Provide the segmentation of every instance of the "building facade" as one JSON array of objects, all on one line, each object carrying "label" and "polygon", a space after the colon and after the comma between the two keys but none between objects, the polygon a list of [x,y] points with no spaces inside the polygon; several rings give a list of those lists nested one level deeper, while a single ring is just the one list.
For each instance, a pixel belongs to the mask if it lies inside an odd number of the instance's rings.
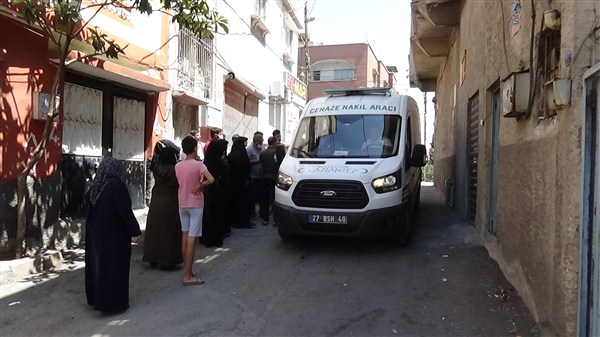
[{"label": "building facade", "polygon": [[226,139],[230,140],[232,135],[237,134],[252,139],[254,132],[259,131],[263,132],[266,140],[275,128],[281,130],[282,138],[284,142],[289,140],[306,101],[306,85],[296,77],[298,62],[297,57],[298,35],[302,28],[302,11],[304,3],[298,0],[254,0],[241,2],[219,1],[215,4],[218,11],[229,20],[229,34],[216,34],[215,41],[215,55],[216,106],[207,110],[206,124],[222,128]]},{"label": "building facade", "polygon": [[[156,140],[169,139],[178,143],[192,130],[201,129],[203,141],[207,140],[209,127],[220,127],[229,141],[234,133],[251,138],[255,131],[262,131],[267,139],[275,128],[281,130],[284,142],[290,138],[306,100],[306,85],[296,77],[297,67],[298,33],[301,29],[303,2],[296,0],[254,0],[242,2],[208,1],[209,6],[228,20],[228,34],[219,27],[213,37],[195,35],[171,22],[169,16],[158,12],[151,15],[138,13],[117,2],[104,8],[96,15],[90,10],[81,10],[81,17],[126,48],[126,55],[113,59],[88,55],[94,50],[82,40],[74,40],[60,96],[60,114],[54,123],[49,145],[29,180],[28,227],[25,234],[28,248],[35,251],[77,244],[81,238],[73,239],[73,233],[81,234],[81,223],[69,220],[85,216],[85,193],[99,163],[105,156],[114,156],[125,164],[125,178],[135,208],[143,208],[149,199],[152,180],[147,168]],[[17,217],[15,192],[17,174],[42,136],[45,121],[34,103],[47,98],[57,66],[52,62],[56,57],[46,38],[21,19],[16,9],[3,0],[0,7],[0,30],[14,32],[0,40],[0,68],[3,74],[2,91],[3,132],[0,141],[0,196],[10,202],[0,204],[0,252],[8,259],[14,250]]]},{"label": "building facade", "polygon": [[598,304],[600,300],[598,233],[600,229],[595,211],[598,206],[598,107],[600,68],[599,21],[600,1],[525,1],[519,0],[483,1],[437,0],[412,2],[411,84],[425,91],[435,91],[434,185],[446,194],[449,205],[456,207],[478,230],[490,254],[499,264],[507,278],[515,287],[541,326],[558,336],[595,336],[600,333]]},{"label": "building facade", "polygon": [[[103,7],[96,15],[93,1],[84,1],[80,14],[83,21],[89,21],[90,27],[97,27],[122,46],[127,45],[125,58],[111,59],[101,56],[88,56],[95,52],[82,38],[71,42],[64,81],[60,85],[60,113],[53,123],[50,140],[44,153],[28,178],[27,226],[25,233],[28,249],[35,251],[45,248],[59,249],[67,245],[74,245],[71,233],[80,233],[80,225],[71,226],[58,218],[84,217],[85,192],[99,162],[109,154],[123,162],[125,169],[125,179],[135,208],[144,208],[146,193],[146,161],[156,137],[152,131],[152,126],[165,109],[165,92],[171,89],[163,70],[167,65],[168,15],[158,13],[148,15],[139,13],[117,4]],[[46,36],[20,18],[16,8],[3,1],[0,5],[0,30],[12,34],[4,34],[0,44],[0,68],[2,72],[2,137],[0,141],[0,194],[3,201],[0,206],[1,250],[3,257],[14,250],[17,219],[16,200],[16,178],[43,135],[48,97],[57,68],[57,53]]]},{"label": "building facade", "polygon": [[[386,87],[395,88],[395,67],[388,67],[378,60],[371,47],[368,43],[355,43],[351,44],[327,45],[308,45],[308,51],[304,51],[304,47],[300,48],[299,60],[302,65],[306,65],[300,69],[300,77],[305,77],[308,72],[308,100],[323,95],[323,91],[327,89],[343,88],[348,89],[364,87]],[[310,62],[306,62],[307,55]]]}]

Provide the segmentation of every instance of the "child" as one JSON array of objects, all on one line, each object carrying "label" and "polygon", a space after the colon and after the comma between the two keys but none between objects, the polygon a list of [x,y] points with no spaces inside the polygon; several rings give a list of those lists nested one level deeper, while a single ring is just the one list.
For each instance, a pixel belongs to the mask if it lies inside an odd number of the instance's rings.
[{"label": "child", "polygon": [[189,135],[182,140],[182,149],[187,158],[176,164],[175,169],[177,178],[179,185],[178,193],[179,209],[179,216],[181,221],[182,235],[182,251],[184,263],[184,274],[182,282],[184,286],[204,284],[204,280],[195,276],[192,270],[194,258],[196,241],[202,234],[202,222],[204,203],[203,189],[214,182],[213,177],[202,162],[196,160],[196,152],[198,145],[197,141],[193,136]]}]

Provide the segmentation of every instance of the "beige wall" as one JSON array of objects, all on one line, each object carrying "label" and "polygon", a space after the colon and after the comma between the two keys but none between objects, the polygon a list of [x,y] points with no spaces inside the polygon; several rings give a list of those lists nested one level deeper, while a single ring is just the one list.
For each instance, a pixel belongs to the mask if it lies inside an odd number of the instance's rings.
[{"label": "beige wall", "polygon": [[[496,217],[497,234],[493,236],[487,232],[490,194],[492,115],[490,89],[498,87],[509,73],[529,68],[532,23],[530,1],[520,1],[523,7],[521,29],[513,36],[508,24],[513,0],[496,1],[465,1],[460,26],[456,30],[447,60],[441,66],[438,78],[435,139],[435,185],[443,190],[445,178],[455,179],[455,205],[466,216],[467,162],[467,102],[474,94],[479,93],[479,152],[477,214],[475,224],[484,239],[486,246],[539,322],[560,337],[576,335],[579,258],[581,143],[582,73],[597,61],[584,40],[593,26],[595,2],[552,1],[553,6],[562,14],[560,76],[572,79],[572,106],[559,110],[556,117],[542,120],[537,118],[537,103],[528,119],[500,118],[499,133],[498,183]],[[460,84],[460,66],[465,50],[467,56],[466,79]],[[535,35],[540,31],[542,7],[536,9]],[[576,55],[570,66],[564,61],[567,50]]]}]

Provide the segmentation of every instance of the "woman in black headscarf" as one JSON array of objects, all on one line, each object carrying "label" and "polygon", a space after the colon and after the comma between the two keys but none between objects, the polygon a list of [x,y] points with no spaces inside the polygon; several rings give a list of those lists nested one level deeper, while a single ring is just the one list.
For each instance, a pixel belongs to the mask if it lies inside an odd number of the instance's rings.
[{"label": "woman in black headscarf", "polygon": [[178,189],[179,185],[175,173],[175,166],[179,156],[180,148],[167,139],[156,142],[151,167],[155,182],[152,191],[152,196],[147,218],[145,234],[143,261],[148,262],[153,266],[159,265],[162,269],[173,270],[175,266],[183,262],[182,249],[182,235],[178,207]]},{"label": "woman in black headscarf", "polygon": [[87,196],[90,205],[86,222],[85,261],[85,282],[87,302],[97,310],[105,312],[121,312],[129,308],[128,297],[128,291],[131,249],[131,241],[139,242],[141,233],[140,228],[132,210],[132,203],[126,186],[120,178],[121,168],[120,163],[110,156],[102,161],[97,171]]},{"label": "woman in black headscarf", "polygon": [[226,233],[230,231],[229,215],[230,209],[228,211],[229,199],[229,190],[230,178],[228,165],[225,160],[225,156],[228,142],[224,139],[212,140],[205,154],[204,163],[215,179],[214,183],[210,185],[204,190],[205,204],[203,215],[203,233],[201,241],[205,246],[210,247],[215,246],[220,248],[223,244],[223,239]]},{"label": "woman in black headscarf", "polygon": [[232,227],[237,228],[248,228],[253,227],[249,222],[250,215],[248,212],[251,203],[249,193],[248,186],[250,179],[250,163],[248,155],[246,151],[246,143],[249,138],[234,135],[234,139],[231,151],[227,157],[227,161],[230,169],[231,183],[230,187],[231,203],[232,215]]}]

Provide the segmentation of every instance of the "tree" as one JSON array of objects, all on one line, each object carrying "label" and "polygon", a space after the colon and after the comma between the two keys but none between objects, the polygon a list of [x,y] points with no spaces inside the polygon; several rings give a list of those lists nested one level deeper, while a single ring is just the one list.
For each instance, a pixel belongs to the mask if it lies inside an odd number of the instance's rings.
[{"label": "tree", "polygon": [[[28,220],[26,213],[27,187],[27,178],[45,150],[51,135],[53,122],[60,112],[55,101],[62,83],[67,63],[77,60],[68,60],[71,43],[75,38],[89,43],[96,53],[85,57],[103,55],[109,58],[117,58],[124,53],[126,46],[121,46],[113,39],[95,27],[88,27],[89,21],[104,8],[111,6],[126,7],[120,0],[97,0],[87,3],[84,8],[83,0],[10,0],[25,21],[44,34],[55,47],[59,55],[59,59],[50,94],[50,102],[42,138],[29,157],[23,169],[17,175],[17,230],[15,250],[15,257],[20,258],[24,252],[25,226]],[[160,0],[160,8],[153,8],[149,0],[131,0],[128,9],[138,11],[149,15],[157,11],[165,13],[172,16],[172,22],[176,22],[180,27],[186,28],[201,37],[212,37],[219,27],[226,33],[228,32],[227,20],[209,7],[206,0]],[[94,13],[88,21],[81,19],[80,12],[85,9],[93,9]]]}]

